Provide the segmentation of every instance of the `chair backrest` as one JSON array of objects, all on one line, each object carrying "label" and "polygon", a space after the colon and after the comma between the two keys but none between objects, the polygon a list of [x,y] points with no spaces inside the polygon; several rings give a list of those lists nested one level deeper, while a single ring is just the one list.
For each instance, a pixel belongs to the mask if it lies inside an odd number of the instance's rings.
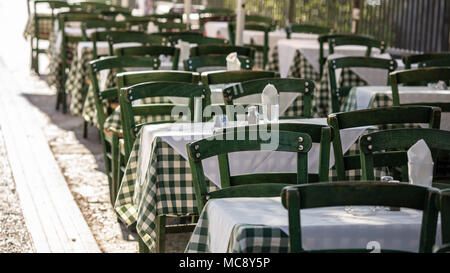
[{"label": "chair backrest", "polygon": [[[429,127],[438,129],[440,126],[440,119],[441,113],[440,108],[424,106],[395,106],[393,107],[384,107],[346,112],[330,114],[328,117],[328,123],[333,129],[334,138],[333,139],[333,146],[335,161],[335,166],[338,180],[349,180],[345,172],[348,170],[361,170],[360,155],[344,155],[339,131],[350,128],[355,128],[363,126],[370,126],[412,123],[418,124],[422,123],[429,124]],[[382,166],[383,158],[381,155],[376,162],[376,166]]]},{"label": "chair backrest", "polygon": [[328,40],[329,48],[329,54],[333,54],[334,52],[335,47],[339,46],[352,45],[363,46],[367,47],[366,56],[370,56],[372,48],[379,48],[381,53],[384,53],[386,49],[386,46],[384,41],[380,41],[369,37],[363,36],[358,36],[354,35],[352,36],[337,36],[332,38]]},{"label": "chair backrest", "polygon": [[173,45],[177,44],[179,39],[180,40],[193,44],[204,45],[221,45],[229,43],[226,40],[218,38],[200,36],[198,35],[191,35],[183,34],[179,35],[175,34],[171,34],[173,35],[169,36],[169,40]]},{"label": "chair backrest", "polygon": [[100,13],[107,16],[113,16],[119,14],[127,15],[131,15],[131,9],[124,7],[115,5],[111,5],[106,3],[96,2],[81,2],[77,4],[81,7],[83,11],[91,13]]},{"label": "chair backrest", "polygon": [[[368,179],[372,180],[374,176],[374,152],[377,155],[384,154],[383,166],[390,167],[403,167],[407,168],[408,159],[406,150],[407,150],[419,140],[423,139],[432,152],[433,160],[435,161],[439,151],[450,152],[450,132],[442,130],[426,128],[405,128],[403,129],[393,129],[370,133],[360,137],[359,145],[361,153],[361,166],[363,179]],[[404,182],[409,181],[407,172],[403,176]]]},{"label": "chair backrest", "polygon": [[223,93],[225,104],[230,105],[234,105],[234,100],[247,96],[257,94],[261,94],[265,87],[269,84],[273,84],[279,93],[297,93],[300,97],[302,101],[302,116],[297,118],[311,118],[312,116],[311,110],[314,91],[314,82],[310,80],[299,79],[295,78],[267,78],[265,79],[257,79],[238,83],[223,89]]},{"label": "chair backrest", "polygon": [[264,24],[265,24],[272,27],[273,29],[277,24],[277,23],[273,18],[269,17],[262,16],[258,15],[246,15],[245,18],[245,22],[251,23]]},{"label": "chair backrest", "polygon": [[178,48],[159,45],[151,45],[147,46],[140,46],[124,47],[115,49],[114,55],[119,56],[156,56],[158,57],[162,55],[168,56],[172,56],[172,70],[178,70],[178,66],[180,53],[180,49]]},{"label": "chair backrest", "polygon": [[210,45],[201,45],[194,47],[193,46],[190,50],[190,57],[202,56],[207,55],[227,55],[236,51],[237,55],[244,56],[248,57],[254,60],[254,53],[255,55],[254,49],[253,49],[249,47],[237,46],[222,44],[212,44]]},{"label": "chair backrest", "polygon": [[[188,59],[183,61],[185,71],[191,71],[196,72],[200,70],[203,70],[211,68],[214,70],[221,70],[226,69],[227,65],[227,55],[220,55],[210,56],[202,56],[192,57]],[[241,69],[251,70],[253,66],[253,61],[249,57],[241,56],[237,56],[241,64]]]},{"label": "chair backrest", "polygon": [[[235,131],[227,133],[219,134],[186,145],[198,206],[200,214],[207,200],[211,198],[217,198],[245,196],[266,196],[267,192],[264,189],[264,182],[252,180],[248,174],[247,179],[247,183],[233,186],[230,183],[230,169],[228,159],[228,153],[248,151],[260,151],[265,150],[291,152],[297,153],[297,162],[296,183],[300,184],[308,182],[308,153],[312,145],[311,137],[304,133],[281,131],[276,131],[279,141],[279,146],[270,145],[271,139],[265,140],[257,135],[254,137],[245,137],[242,141],[238,139]],[[212,192],[208,192],[205,176],[203,169],[202,160],[210,158],[218,155],[221,182],[221,190]],[[259,183],[255,191],[249,190],[254,183]],[[240,181],[246,182],[244,178]],[[248,131],[249,135],[253,132]],[[279,191],[276,195],[278,197]],[[272,183],[267,185],[273,185]]]},{"label": "chair backrest", "polygon": [[[328,67],[330,88],[332,105],[332,112],[340,112],[341,104],[341,100],[347,96],[353,86],[338,86],[336,75],[336,71],[337,69],[362,67],[367,68],[373,68],[386,70],[386,74],[388,75],[397,68],[397,64],[395,60],[389,59],[376,58],[368,57],[345,57],[333,59],[328,61]],[[387,84],[389,84],[389,76],[387,76],[388,81]]]},{"label": "chair backrest", "polygon": [[321,34],[327,34],[331,32],[331,28],[327,27],[314,25],[304,24],[293,24],[291,25],[286,27],[287,38],[290,39],[292,33],[302,33]]},{"label": "chair backrest", "polygon": [[[322,183],[290,186],[283,189],[281,196],[283,205],[288,210],[289,224],[289,230],[290,252],[297,253],[304,252],[302,244],[301,222],[300,211],[304,209],[329,207],[340,206],[357,206],[361,205],[380,206],[401,207],[419,210],[423,212],[418,252],[431,252],[436,238],[436,232],[438,215],[438,211],[436,207],[436,201],[439,193],[437,189],[401,183],[385,183],[372,181],[362,182],[342,182]],[[352,251],[368,252],[370,250],[364,249],[353,249]],[[347,249],[342,252],[351,252]],[[327,250],[330,251],[339,251],[337,250]]]},{"label": "chair backrest", "polygon": [[[308,173],[308,183],[323,182],[329,181],[330,148],[333,136],[332,129],[331,127],[324,125],[305,123],[288,123],[282,122],[280,123],[239,126],[222,129],[217,131],[217,133],[229,133],[233,131],[237,133],[245,132],[247,136],[249,131],[257,131],[265,133],[269,133],[273,131],[285,131],[301,133],[305,133],[309,135],[313,144],[320,144],[319,155],[318,173]],[[236,176],[230,177],[230,185],[234,186],[239,185],[248,184],[254,181],[263,180],[272,183],[282,183],[295,184],[297,180],[297,175],[292,173],[281,174],[283,173],[269,174],[255,174],[251,175],[251,179],[247,179],[247,175]]]},{"label": "chair backrest", "polygon": [[154,21],[154,25],[158,27],[159,32],[163,32],[182,31],[190,30],[190,25],[183,23],[174,22],[170,21],[166,22]]},{"label": "chair backrest", "polygon": [[450,67],[450,57],[445,58],[443,57],[444,58],[432,60],[426,61],[419,63],[419,68],[430,67]]},{"label": "chair backrest", "polygon": [[417,54],[406,56],[405,55],[402,59],[404,63],[405,67],[405,69],[411,69],[411,65],[413,64],[417,64],[429,61],[435,60],[446,59],[450,58],[450,52],[443,52],[441,53],[433,53],[421,54]]},{"label": "chair backrest", "polygon": [[125,31],[128,27],[127,23],[125,22],[119,22],[108,20],[96,20],[92,21],[88,21],[82,24],[82,33],[85,40],[89,40],[90,37],[88,37],[87,32],[88,29],[103,29],[107,31],[114,30],[120,30]]},{"label": "chair backrest", "polygon": [[[128,158],[131,152],[132,148],[139,126],[135,124],[133,109],[130,109],[131,105],[129,105],[130,101],[127,97],[127,93],[121,89],[149,82],[165,82],[182,83],[198,85],[199,79],[198,73],[194,73],[181,71],[139,71],[137,72],[125,72],[117,74],[118,85],[121,90],[122,99],[119,97],[119,102],[126,105],[126,112],[125,116],[121,113],[122,126],[124,138],[126,159]],[[147,113],[143,113],[149,116],[153,115],[164,114],[158,108],[158,104],[154,104],[157,105]],[[154,97],[165,97],[170,96],[170,94],[178,91],[172,90],[167,92],[167,95],[159,95],[156,92]],[[175,106],[167,104],[168,105],[159,105],[164,112],[170,107]],[[124,119],[128,122],[123,125]],[[191,90],[190,85],[189,85],[187,90]],[[152,97],[152,94],[148,94],[148,97]],[[142,115],[138,111],[136,114]],[[178,86],[177,88],[184,87],[182,86]],[[161,89],[166,90],[166,87]],[[206,105],[204,102],[202,105]]]},{"label": "chair backrest", "polygon": [[121,72],[127,68],[140,68],[147,67],[150,69],[158,69],[160,65],[160,60],[157,58],[149,57],[120,56],[122,57],[108,57],[96,60],[90,62],[90,79],[93,87],[94,97],[97,113],[97,118],[100,130],[103,131],[103,125],[108,114],[106,113],[102,102],[109,99],[117,99],[119,94],[118,89],[119,85],[102,91],[98,81],[99,73],[103,70],[109,70],[113,69]]},{"label": "chair backrest", "polygon": [[[443,245],[447,245],[447,247],[450,247],[450,190],[444,190],[440,193],[438,205],[439,203],[439,205],[441,216],[441,225],[442,239],[442,243]],[[447,249],[447,252],[450,251],[450,249]]]},{"label": "chair backrest", "polygon": [[147,34],[142,32],[136,31],[98,31],[100,32],[95,32],[91,35],[91,39],[93,42],[93,47],[94,57],[98,56],[97,52],[97,41],[107,41],[109,48],[109,54],[112,55],[114,54],[114,44],[121,43],[125,43],[132,42],[139,43],[143,45],[161,45],[166,46],[167,42],[166,38],[158,35],[151,34]]},{"label": "chair backrest", "polygon": [[270,71],[252,71],[243,70],[239,71],[215,71],[205,72],[201,74],[201,81],[203,85],[207,86],[211,85],[220,84],[236,83],[241,82],[258,79],[269,78],[273,78],[277,76],[277,73]]},{"label": "chair backrest", "polygon": [[[392,97],[394,105],[400,105],[400,102],[398,86],[400,84],[420,83],[422,82],[426,83],[442,81],[450,81],[450,67],[429,67],[427,68],[415,69],[405,70],[394,72],[390,74],[390,82],[392,89]],[[433,102],[431,105],[435,105]],[[425,104],[430,104],[428,103],[422,103]]]},{"label": "chair backrest", "polygon": [[234,11],[229,9],[223,8],[207,8],[199,11],[199,17],[200,29],[203,29],[206,22],[213,21],[215,22],[220,21],[230,22],[232,19],[234,15]]}]

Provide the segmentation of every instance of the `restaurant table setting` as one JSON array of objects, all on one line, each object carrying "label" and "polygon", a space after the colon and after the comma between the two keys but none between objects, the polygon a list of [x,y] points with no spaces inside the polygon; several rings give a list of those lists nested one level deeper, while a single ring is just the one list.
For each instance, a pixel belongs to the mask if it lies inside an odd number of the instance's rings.
[{"label": "restaurant table setting", "polygon": [[[136,224],[137,231],[144,242],[152,249],[155,245],[155,217],[162,214],[187,215],[197,213],[197,205],[185,144],[212,135],[214,130],[214,122],[206,123],[181,123],[146,125],[142,127],[137,137],[130,155],[114,207],[120,219],[128,225]],[[232,175],[251,172],[296,172],[296,157],[285,153],[275,152],[267,152],[263,154],[252,152],[244,152],[231,155],[236,160],[230,160]],[[341,134],[344,152],[352,149],[359,136],[369,128],[361,127],[343,130]],[[216,189],[219,182],[219,176],[217,163],[214,159],[204,160],[204,170],[211,189]],[[318,146],[314,144],[312,150],[309,154],[309,170],[313,172],[318,170]],[[316,119],[279,120],[280,122],[309,123],[327,125],[327,120],[323,119]],[[334,159],[331,155],[331,166]],[[236,125],[231,122],[228,126]]]}]

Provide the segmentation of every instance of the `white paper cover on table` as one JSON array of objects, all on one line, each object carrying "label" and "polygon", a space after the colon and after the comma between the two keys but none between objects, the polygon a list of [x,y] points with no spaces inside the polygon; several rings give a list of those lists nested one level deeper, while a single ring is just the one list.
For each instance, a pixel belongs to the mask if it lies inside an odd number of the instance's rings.
[{"label": "white paper cover on table", "polygon": [[241,64],[238,58],[238,56],[236,52],[232,52],[234,53],[230,53],[226,58],[227,64],[227,70],[230,71],[236,71],[241,70]]},{"label": "white paper cover on table", "polygon": [[274,85],[270,84],[268,84],[264,89],[261,95],[261,102],[263,106],[263,111],[265,111],[265,113],[263,113],[268,120],[272,120],[272,117],[277,114],[272,115],[272,106],[279,105],[279,97],[278,92]]},{"label": "white paper cover on table", "polygon": [[408,163],[409,179],[412,184],[420,185],[425,186],[431,186],[433,177],[433,162],[431,152],[425,141],[422,139],[416,143],[407,151],[408,159]]}]

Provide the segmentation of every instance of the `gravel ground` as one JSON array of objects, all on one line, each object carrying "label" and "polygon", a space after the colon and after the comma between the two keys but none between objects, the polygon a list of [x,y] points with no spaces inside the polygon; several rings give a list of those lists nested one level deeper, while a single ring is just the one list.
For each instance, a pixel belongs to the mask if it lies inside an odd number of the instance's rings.
[{"label": "gravel ground", "polygon": [[30,235],[26,227],[22,213],[19,199],[10,167],[1,128],[0,126],[0,253],[30,253],[34,252],[34,249]]}]

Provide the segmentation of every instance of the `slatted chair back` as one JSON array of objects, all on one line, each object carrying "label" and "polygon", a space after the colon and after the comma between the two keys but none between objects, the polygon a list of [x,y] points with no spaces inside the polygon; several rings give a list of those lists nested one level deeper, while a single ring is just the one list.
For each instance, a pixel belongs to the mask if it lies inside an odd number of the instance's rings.
[{"label": "slatted chair back", "polygon": [[[390,74],[390,82],[392,89],[392,97],[394,105],[400,105],[400,101],[399,92],[398,86],[401,84],[406,85],[417,83],[431,83],[441,81],[450,82],[450,67],[428,67],[426,68],[405,70],[394,72]],[[441,107],[444,112],[450,112],[450,103],[429,103],[425,102],[423,103],[414,103],[414,105],[433,105]]]},{"label": "slatted chair back", "polygon": [[96,2],[80,2],[78,4],[83,11],[91,13],[98,13],[102,14],[106,16],[114,16],[120,14],[127,15],[131,15],[131,9],[124,7],[115,5],[111,5],[106,3]]},{"label": "slatted chair back", "polygon": [[170,56],[172,59],[172,70],[178,70],[178,66],[180,54],[180,49],[178,48],[166,46],[158,45],[151,45],[147,46],[140,46],[124,47],[115,49],[114,54],[117,56],[154,56],[158,57],[162,55],[166,56]]},{"label": "slatted chair back", "polygon": [[244,56],[248,57],[254,60],[254,56],[255,52],[253,48],[248,47],[228,45],[224,44],[224,45],[213,44],[215,45],[201,45],[194,47],[193,46],[190,50],[190,57],[202,56],[207,55],[227,55],[236,51],[237,55]]},{"label": "slatted chair back", "polygon": [[105,167],[110,188],[110,194],[111,204],[114,204],[119,187],[120,182],[118,169],[119,145],[119,138],[118,134],[106,135],[104,129],[104,125],[106,118],[112,113],[113,108],[109,102],[115,102],[118,98],[118,87],[107,88],[105,89],[100,85],[98,80],[100,72],[104,70],[117,70],[122,71],[127,68],[140,67],[138,68],[147,67],[150,69],[157,69],[159,66],[159,59],[144,57],[139,58],[126,56],[128,57],[109,57],[102,59],[91,61],[89,68],[89,74],[92,85],[92,89],[94,94],[94,99],[97,117],[97,123],[99,127],[100,140],[101,140],[105,163]]},{"label": "slatted chair back", "polygon": [[63,111],[65,114],[67,111],[67,103],[66,98],[65,83],[67,79],[67,72],[69,65],[69,47],[68,49],[69,44],[76,44],[83,40],[82,36],[75,36],[67,35],[65,30],[66,24],[71,23],[79,23],[80,25],[86,21],[97,20],[101,19],[101,15],[83,12],[63,12],[58,14],[59,27],[61,30],[62,41],[61,44],[61,65],[60,90],[58,91],[56,108],[57,110],[62,103]]},{"label": "slatted chair back", "polygon": [[417,64],[435,60],[446,59],[450,58],[450,52],[444,52],[440,53],[417,54],[405,56],[402,59],[405,66],[405,69],[411,69],[412,64]]},{"label": "slatted chair back", "polygon": [[431,60],[419,63],[419,68],[432,67],[450,67],[450,57],[446,57],[448,58],[443,58],[439,59]]},{"label": "slatted chair back", "polygon": [[[186,71],[198,72],[205,71],[218,70],[222,70],[226,69],[227,65],[227,55],[215,55],[213,56],[201,56],[193,57],[183,61],[184,69]],[[237,56],[241,64],[241,69],[246,70],[251,70],[253,67],[253,62],[250,58],[243,56]]]},{"label": "slatted chair back", "polygon": [[312,118],[312,114],[311,110],[314,91],[314,82],[310,80],[287,78],[267,78],[265,79],[258,79],[242,82],[226,87],[223,91],[223,96],[226,105],[234,105],[237,99],[248,96],[257,94],[261,94],[265,87],[269,84],[273,85],[279,93],[296,93],[302,99],[302,115],[296,118]]},{"label": "slatted chair back", "polygon": [[[345,57],[341,58],[336,58],[328,61],[328,68],[331,97],[332,107],[333,113],[340,112],[341,108],[341,103],[343,99],[347,97],[350,91],[353,86],[338,86],[336,74],[336,69],[353,68],[357,68],[361,67],[366,68],[373,68],[385,70],[387,75],[392,72],[397,68],[397,62],[392,59],[387,59],[367,57]],[[389,84],[389,76],[387,76],[388,81],[387,84]]]},{"label": "slatted chair back", "polygon": [[[422,253],[426,252],[431,253],[436,237],[436,230],[438,218],[438,210],[436,206],[436,202],[439,192],[437,189],[408,184],[398,183],[387,183],[371,181],[363,182],[353,182],[343,182],[321,183],[289,186],[283,189],[281,196],[283,205],[288,211],[290,252],[293,253],[310,252],[304,250],[302,243],[301,221],[300,212],[305,209],[320,208],[342,206],[360,206],[364,205],[375,206],[401,207],[423,211],[418,252]],[[327,249],[325,250],[316,250],[311,252],[339,252],[343,253],[360,252],[367,252],[372,251],[367,249]],[[400,250],[382,249],[381,252],[400,252]]]},{"label": "slatted chair back", "polygon": [[[249,135],[248,131],[268,133],[275,131],[285,131],[301,133],[305,133],[309,135],[313,144],[317,144],[320,146],[319,151],[319,156],[318,173],[308,173],[308,183],[325,182],[329,181],[329,173],[330,151],[333,135],[331,127],[325,125],[302,123],[281,123],[239,126],[218,130],[217,133],[228,133],[233,132],[240,133],[245,132],[246,135]],[[270,183],[281,183],[296,184],[297,174],[293,173],[288,173],[284,174],[280,173],[268,174],[260,174],[262,175],[254,174],[250,175],[251,179],[247,179],[247,175],[243,175],[230,177],[230,185],[233,186],[248,184],[252,182],[263,181],[270,181]]]},{"label": "slatted chair back", "polygon": [[277,73],[270,71],[252,71],[243,70],[239,71],[215,71],[205,72],[201,74],[201,81],[203,85],[207,86],[219,84],[223,84],[236,83],[265,78],[273,78],[278,76]]},{"label": "slatted chair back", "polygon": [[[320,76],[324,75],[323,74],[323,69],[327,59],[325,56],[325,50],[324,48],[325,44],[330,44],[333,40],[334,39],[339,38],[363,40],[366,39],[374,39],[374,37],[369,35],[360,35],[352,34],[338,33],[335,33],[331,34],[326,34],[320,35],[318,39],[319,43],[319,54],[320,72]],[[370,56],[371,50],[367,49],[366,53],[365,54],[366,57]]]},{"label": "slatted chair back", "polygon": [[181,34],[183,35],[172,34],[169,38],[169,40],[172,45],[176,45],[180,39],[182,42],[187,42],[191,44],[204,45],[223,45],[229,43],[226,40],[218,38],[207,37],[196,35],[191,35]]},{"label": "slatted chair back", "polygon": [[272,30],[277,24],[277,21],[270,17],[268,17],[257,15],[246,15],[245,18],[245,22],[252,23],[260,24],[264,24],[270,26],[271,26]]},{"label": "slatted chair back", "polygon": [[104,31],[118,30],[122,31],[126,31],[128,27],[127,23],[125,22],[121,22],[106,20],[97,20],[93,21],[88,21],[82,24],[82,31],[83,37],[86,41],[91,39],[87,33],[87,29],[100,29]]},{"label": "slatted chair back", "polygon": [[360,137],[359,144],[361,155],[361,161],[362,175],[363,179],[374,180],[374,157],[383,155],[384,159],[381,164],[385,167],[402,167],[402,180],[405,182],[409,181],[408,172],[408,161],[407,150],[418,141],[423,139],[432,152],[433,161],[436,161],[437,157],[440,152],[450,153],[450,132],[442,130],[427,128],[408,128],[404,129],[398,129],[386,130],[370,133]]},{"label": "slatted chair back", "polygon": [[[179,110],[188,115],[186,121],[194,121],[195,116],[194,107],[195,98],[201,98],[202,112],[207,105],[210,98],[209,90],[201,85],[190,83],[167,81],[153,81],[134,85],[120,90],[119,102],[121,109],[121,119],[126,150],[126,155],[129,155],[127,151],[131,151],[132,146],[142,124],[136,124],[135,119],[136,116],[142,116],[161,115],[170,116],[179,115]],[[157,97],[172,97],[185,98],[189,99],[188,105],[178,105],[170,103],[166,104],[157,104],[133,105],[132,102],[138,100],[148,98],[155,98]]]},{"label": "slatted chair back", "polygon": [[[263,55],[263,69],[265,68],[268,62],[269,44],[269,32],[272,31],[272,26],[270,25],[255,23],[250,22],[246,22],[245,27],[244,25],[244,30],[247,30],[263,32],[264,38],[264,40],[263,45],[257,45],[252,42],[250,44],[244,45],[252,48],[257,52],[261,52]],[[231,44],[235,45],[236,24],[234,23],[229,23],[228,26],[230,40]]]},{"label": "slatted chair back", "polygon": [[306,24],[293,24],[291,25],[286,27],[285,29],[287,34],[287,38],[290,39],[292,33],[304,33],[319,34],[323,35],[332,32],[331,28],[327,27],[314,25]]},{"label": "slatted chair back", "polygon": [[[276,131],[279,141],[279,146],[270,145],[270,140],[264,140],[260,136],[252,137],[247,137],[243,140],[237,140],[236,132],[232,132],[221,134],[217,134],[211,137],[194,142],[186,145],[198,206],[200,214],[207,200],[216,198],[245,197],[279,196],[282,186],[287,184],[286,182],[278,183],[264,182],[268,180],[255,180],[251,178],[251,175],[247,175],[246,180],[240,180],[241,184],[237,182],[235,186],[230,183],[231,179],[228,158],[228,154],[236,152],[255,151],[262,151],[267,150],[289,152],[297,153],[297,167],[295,184],[308,183],[308,153],[312,145],[311,137],[305,133],[301,133],[284,131]],[[213,192],[209,192],[207,186],[202,161],[215,156],[219,158],[220,180],[221,189]],[[257,177],[262,178],[258,174]]]},{"label": "slatted chair back", "polygon": [[[337,179],[343,181],[348,179],[345,171],[361,169],[360,155],[344,155],[341,140],[340,131],[345,129],[354,128],[365,126],[371,126],[390,125],[410,123],[419,124],[428,124],[430,128],[434,128],[438,129],[440,126],[441,112],[440,108],[427,106],[396,106],[392,107],[384,107],[346,112],[330,114],[328,117],[328,123],[333,129],[334,138],[333,139],[333,146]],[[386,160],[382,154],[375,156],[375,167],[383,167],[383,162]]]},{"label": "slatted chair back", "polygon": [[154,25],[158,27],[159,32],[164,32],[183,31],[188,31],[191,29],[190,25],[184,23],[172,22],[171,21],[167,22],[153,21]]}]

